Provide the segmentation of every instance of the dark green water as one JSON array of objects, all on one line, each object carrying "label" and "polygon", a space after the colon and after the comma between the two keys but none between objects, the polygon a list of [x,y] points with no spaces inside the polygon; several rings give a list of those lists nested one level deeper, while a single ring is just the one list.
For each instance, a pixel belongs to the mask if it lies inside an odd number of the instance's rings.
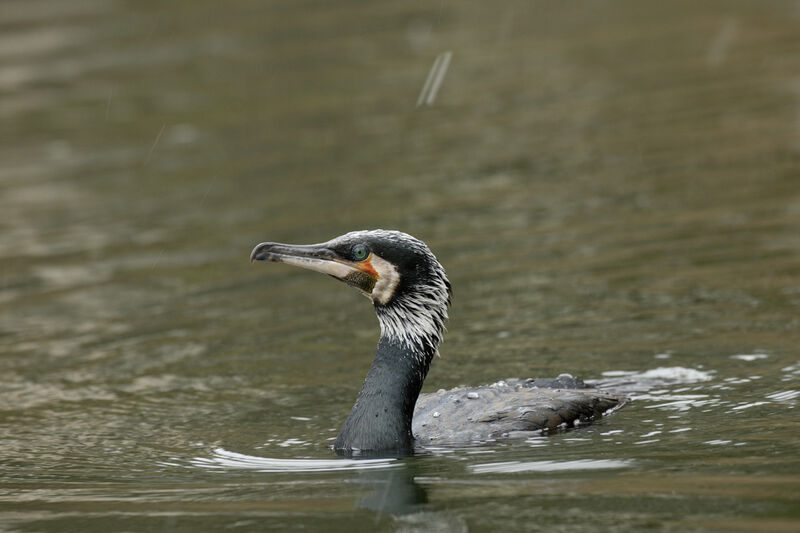
[{"label": "dark green water", "polygon": [[[510,2],[172,2],[39,1],[5,0],[0,20],[0,529],[4,531],[632,531],[797,531],[800,527],[800,9],[798,2]],[[407,460],[348,463],[327,449],[362,383],[377,337],[377,323],[365,298],[327,278],[277,265],[248,265],[250,248],[262,240],[316,243],[353,229],[401,228],[427,241],[447,269],[455,294],[448,334],[424,390],[565,372],[596,380],[628,372],[668,379],[593,426],[553,435],[462,449],[441,449]],[[416,106],[432,66],[447,51],[451,58],[429,105]]]}]

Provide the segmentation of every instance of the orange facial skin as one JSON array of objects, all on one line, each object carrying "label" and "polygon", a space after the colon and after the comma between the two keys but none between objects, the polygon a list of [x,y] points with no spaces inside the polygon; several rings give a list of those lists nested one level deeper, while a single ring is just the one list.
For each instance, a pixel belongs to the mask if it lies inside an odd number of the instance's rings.
[{"label": "orange facial skin", "polygon": [[362,271],[372,275],[375,279],[379,279],[380,277],[376,270],[374,268],[371,263],[372,253],[368,257],[362,261],[356,263],[357,267]]}]

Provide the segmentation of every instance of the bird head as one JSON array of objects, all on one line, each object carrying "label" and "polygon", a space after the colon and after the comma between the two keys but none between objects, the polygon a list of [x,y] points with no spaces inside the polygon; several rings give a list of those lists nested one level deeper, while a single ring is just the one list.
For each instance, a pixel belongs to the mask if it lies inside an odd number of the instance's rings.
[{"label": "bird head", "polygon": [[384,230],[353,231],[320,244],[300,245],[265,242],[256,246],[251,253],[251,261],[261,260],[285,263],[327,274],[356,288],[373,301],[384,335],[393,335],[407,341],[421,340],[438,344],[447,318],[447,309],[450,302],[451,288],[443,268],[425,243],[403,232]]}]

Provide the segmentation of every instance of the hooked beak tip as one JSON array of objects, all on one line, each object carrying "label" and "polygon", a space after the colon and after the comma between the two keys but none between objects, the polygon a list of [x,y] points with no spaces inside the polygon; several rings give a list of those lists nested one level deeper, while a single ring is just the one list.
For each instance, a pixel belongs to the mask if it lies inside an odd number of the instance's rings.
[{"label": "hooked beak tip", "polygon": [[265,256],[259,253],[266,247],[264,246],[270,243],[260,243],[254,247],[250,255],[250,262],[251,266],[256,260],[263,260]]}]

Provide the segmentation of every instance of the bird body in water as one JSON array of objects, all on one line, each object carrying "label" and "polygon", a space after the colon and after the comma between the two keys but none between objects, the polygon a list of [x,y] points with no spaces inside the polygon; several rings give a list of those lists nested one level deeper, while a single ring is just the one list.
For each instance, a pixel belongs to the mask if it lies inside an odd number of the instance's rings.
[{"label": "bird body in water", "polygon": [[404,454],[413,452],[414,444],[466,443],[585,422],[600,416],[605,412],[624,403],[624,397],[587,388],[581,381],[566,374],[550,380],[509,380],[481,387],[461,388],[420,395],[421,388],[444,332],[451,296],[451,286],[442,266],[424,242],[399,231],[371,230],[351,232],[321,244],[299,245],[264,242],[253,248],[250,259],[285,263],[327,274],[356,288],[373,301],[380,326],[380,336],[375,355],[360,392],[334,443],[334,449],[341,454]]}]

